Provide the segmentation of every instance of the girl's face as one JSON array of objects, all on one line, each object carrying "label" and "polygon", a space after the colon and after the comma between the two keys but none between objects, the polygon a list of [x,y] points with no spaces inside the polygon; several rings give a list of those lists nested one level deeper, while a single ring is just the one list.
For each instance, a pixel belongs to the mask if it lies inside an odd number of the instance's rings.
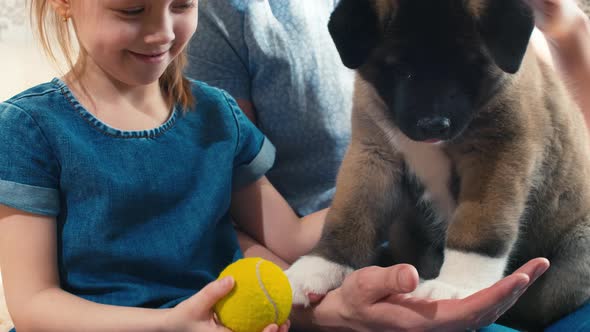
[{"label": "girl's face", "polygon": [[79,42],[86,52],[86,61],[88,70],[96,69],[113,79],[127,85],[133,86],[150,84],[158,80],[173,59],[181,53],[196,29],[198,19],[197,0],[79,0],[71,2],[70,12]]}]

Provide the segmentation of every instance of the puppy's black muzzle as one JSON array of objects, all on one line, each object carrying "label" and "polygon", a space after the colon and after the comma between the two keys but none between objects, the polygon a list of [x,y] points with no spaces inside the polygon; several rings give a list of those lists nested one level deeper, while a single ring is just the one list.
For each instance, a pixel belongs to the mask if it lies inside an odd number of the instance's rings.
[{"label": "puppy's black muzzle", "polygon": [[422,118],[417,121],[417,128],[418,140],[424,141],[436,139],[439,140],[446,140],[450,138],[451,130],[451,120],[448,118],[440,116],[434,116],[432,117],[428,117]]}]

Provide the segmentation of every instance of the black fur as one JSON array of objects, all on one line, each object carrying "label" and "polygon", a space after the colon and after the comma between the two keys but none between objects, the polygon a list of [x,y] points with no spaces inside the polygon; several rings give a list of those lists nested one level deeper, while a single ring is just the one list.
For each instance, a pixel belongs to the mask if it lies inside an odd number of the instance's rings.
[{"label": "black fur", "polygon": [[[373,8],[371,2],[367,0],[357,0],[353,1],[342,1],[331,17],[328,26],[329,31],[340,55],[344,65],[352,69],[355,69],[365,62],[367,57],[377,44],[380,37],[380,29],[376,12]],[[355,20],[348,20],[354,16]]]},{"label": "black fur", "polygon": [[[400,0],[399,11],[390,15],[397,18],[380,23],[372,4],[366,0],[342,1],[332,15],[329,28],[344,64],[351,68],[359,68],[359,73],[374,86],[391,111],[391,117],[405,135],[416,141],[437,140],[450,140],[460,135],[474,116],[473,112],[494,93],[503,74],[498,68],[507,73],[514,73],[520,66],[534,23],[531,10],[519,0],[499,0],[490,2],[490,6],[482,17],[478,20],[467,14],[463,0],[441,0],[422,1]],[[475,45],[486,44],[485,50]],[[507,13],[499,16],[496,12]]]},{"label": "black fur", "polygon": [[523,1],[505,0],[490,1],[488,7],[484,12],[478,25],[482,37],[486,44],[487,48],[495,62],[502,70],[508,73],[516,73],[519,68],[527,47],[529,39],[534,27],[534,18],[532,10]]},{"label": "black fur", "polygon": [[[344,65],[357,70],[357,91],[353,113],[353,140],[339,177],[347,190],[337,193],[319,244],[311,253],[355,270],[377,260],[379,264],[413,263],[425,279],[437,277],[447,249],[509,259],[505,273],[510,273],[533,257],[543,256],[552,260],[552,268],[531,287],[505,316],[505,322],[535,330],[574,310],[590,298],[589,260],[590,226],[587,199],[590,195],[584,177],[590,173],[587,150],[580,145],[586,133],[580,113],[570,113],[575,107],[557,78],[531,54],[523,61],[534,24],[532,11],[520,0],[487,0],[478,14],[466,0],[398,0],[394,5],[376,0],[341,0],[330,21],[329,28]],[[429,160],[405,158],[413,153],[430,153],[414,141],[445,141],[439,152],[447,155],[451,172],[448,187],[450,196],[438,195],[445,207],[430,202],[420,179],[403,163],[421,163]],[[441,173],[424,175],[424,181],[447,175],[447,168],[441,168]],[[453,201],[458,204],[454,211],[445,210]],[[438,170],[415,167],[417,171],[429,172]],[[389,246],[378,246],[389,240]]]}]

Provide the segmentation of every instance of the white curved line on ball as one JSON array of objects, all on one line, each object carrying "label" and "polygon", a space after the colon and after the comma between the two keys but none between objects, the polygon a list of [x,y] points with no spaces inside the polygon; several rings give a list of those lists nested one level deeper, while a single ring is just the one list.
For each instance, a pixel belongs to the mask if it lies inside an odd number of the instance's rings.
[{"label": "white curved line on ball", "polygon": [[256,274],[258,279],[259,285],[260,286],[268,301],[273,305],[274,309],[275,317],[274,321],[277,325],[278,323],[278,316],[279,314],[277,304],[273,300],[265,287],[260,274],[260,265],[265,261],[261,260],[257,263],[256,268]]}]

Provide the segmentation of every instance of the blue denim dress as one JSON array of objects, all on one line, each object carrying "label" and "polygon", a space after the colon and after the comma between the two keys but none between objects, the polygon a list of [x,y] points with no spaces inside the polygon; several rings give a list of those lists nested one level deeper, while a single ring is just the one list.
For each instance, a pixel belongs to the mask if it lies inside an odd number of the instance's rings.
[{"label": "blue denim dress", "polygon": [[58,237],[58,263],[61,288],[93,302],[116,305],[153,308],[171,307],[190,296],[214,279],[223,268],[242,256],[228,211],[232,190],[259,178],[273,165],[274,147],[241,112],[231,97],[223,91],[199,82],[192,82],[196,106],[185,113],[177,107],[165,123],[154,129],[139,131],[124,131],[113,128],[97,119],[80,105],[63,81],[56,79],[49,83],[38,85],[0,104],[0,204],[35,214],[55,217]]}]

